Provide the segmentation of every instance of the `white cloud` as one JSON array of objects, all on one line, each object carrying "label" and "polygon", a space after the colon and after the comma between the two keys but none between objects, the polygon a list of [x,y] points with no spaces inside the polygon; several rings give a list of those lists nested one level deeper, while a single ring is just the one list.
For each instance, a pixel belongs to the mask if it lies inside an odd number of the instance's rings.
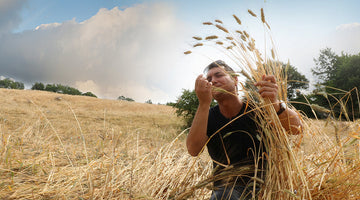
[{"label": "white cloud", "polygon": [[89,19],[80,23],[73,20],[60,23],[44,24],[39,26],[33,30],[7,36],[0,39],[0,74],[16,78],[28,84],[36,82],[57,83],[80,87],[83,92],[90,91],[101,97],[114,99],[121,95],[133,98],[141,102],[150,99],[154,102],[164,102],[168,101],[179,92],[180,83],[174,79],[185,66],[181,69],[177,68],[181,63],[184,42],[184,35],[187,30],[182,22],[177,20],[170,5],[162,3],[142,4],[121,11],[116,7],[110,10],[101,8],[98,13]]},{"label": "white cloud", "polygon": [[56,23],[46,24],[42,24],[36,27],[35,30],[41,30],[39,29],[44,30],[54,28],[55,28],[61,25],[61,23],[58,23],[54,22]]},{"label": "white cloud", "polygon": [[337,27],[336,28],[337,31],[342,31],[353,30],[360,29],[360,23],[354,22],[356,23],[346,24],[342,24]]},{"label": "white cloud", "polygon": [[332,34],[330,35],[329,40],[330,45],[329,46],[334,49],[337,53],[344,51],[344,53],[356,54],[360,53],[360,23],[356,22],[355,23],[345,24],[340,25],[336,27],[336,31]]}]

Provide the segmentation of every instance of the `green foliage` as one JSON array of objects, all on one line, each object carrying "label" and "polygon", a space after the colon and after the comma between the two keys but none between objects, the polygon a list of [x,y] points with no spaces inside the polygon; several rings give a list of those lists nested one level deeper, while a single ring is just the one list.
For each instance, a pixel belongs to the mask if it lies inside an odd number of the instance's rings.
[{"label": "green foliage", "polygon": [[65,94],[74,95],[88,96],[97,98],[98,97],[94,94],[90,92],[83,93],[81,92],[77,89],[72,87],[66,86],[59,84],[47,84],[46,86],[42,83],[41,82],[37,82],[32,86],[31,90],[43,90],[52,92]]},{"label": "green foliage", "polygon": [[[192,90],[192,91],[184,89],[181,96],[177,99],[177,103],[168,103],[168,105],[170,105],[176,108],[176,112],[177,116],[180,116],[184,117],[186,124],[187,127],[190,127],[197,110],[199,103],[198,99],[196,95],[195,90]],[[211,104],[211,106],[215,106],[216,104],[214,100],[213,100]]]},{"label": "green foliage", "polygon": [[145,103],[150,104],[152,104],[152,102],[150,98],[149,100],[145,101]]},{"label": "green foliage", "polygon": [[284,64],[282,64],[283,68],[285,68],[284,72],[286,73],[288,87],[287,88],[287,96],[289,100],[297,98],[297,90],[302,89],[307,89],[309,86],[308,82],[310,81],[303,75],[299,72],[297,70],[295,67],[289,64],[288,65]]},{"label": "green foliage", "polygon": [[333,78],[332,83],[334,87],[348,91],[354,88],[355,87],[359,87],[360,85],[360,54],[356,55],[345,55],[343,54],[338,60],[338,66],[336,72],[336,73]]},{"label": "green foliage", "polygon": [[47,84],[45,88],[46,91],[49,91],[58,93],[74,95],[82,95],[82,94],[78,89],[67,86],[66,86],[59,84]]},{"label": "green foliage", "polygon": [[0,88],[13,89],[24,89],[24,85],[23,83],[14,81],[8,78],[4,78],[6,79],[0,80]]},{"label": "green foliage", "polygon": [[88,96],[97,98],[98,97],[94,94],[90,92],[85,92],[87,93],[82,93],[82,96]]},{"label": "green foliage", "polygon": [[121,100],[126,101],[134,102],[134,99],[126,97],[122,95],[118,97],[117,100]]},{"label": "green foliage", "polygon": [[323,50],[321,50],[319,58],[314,60],[317,66],[312,70],[313,74],[320,79],[319,84],[312,94],[321,94],[314,96],[314,100],[317,104],[330,110],[333,118],[340,118],[354,119],[360,117],[359,108],[359,103],[357,90],[351,90],[360,86],[360,54],[356,55],[350,55],[342,53],[341,55],[337,55],[329,48]]},{"label": "green foliage", "polygon": [[45,90],[45,85],[44,84],[40,82],[36,82],[31,88],[31,90]]},{"label": "green foliage", "polygon": [[333,77],[336,73],[338,57],[331,49],[332,48],[328,48],[320,50],[320,54],[318,58],[313,60],[315,61],[316,67],[315,67],[311,70],[314,76],[315,75],[318,79],[318,84],[327,85],[329,85],[329,83],[333,78]]}]

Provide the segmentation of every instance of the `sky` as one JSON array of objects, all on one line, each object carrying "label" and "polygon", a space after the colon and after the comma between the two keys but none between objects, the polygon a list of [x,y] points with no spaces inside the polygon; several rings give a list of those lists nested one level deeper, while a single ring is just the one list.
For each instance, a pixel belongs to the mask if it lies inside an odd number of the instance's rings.
[{"label": "sky", "polygon": [[131,98],[140,103],[150,99],[153,103],[174,102],[180,96],[183,89],[193,89],[196,78],[211,61],[222,59],[231,64],[231,59],[208,46],[197,49],[191,55],[184,55],[184,51],[191,50],[194,43],[192,36],[202,36],[219,33],[201,24],[206,21],[222,20],[229,28],[236,28],[236,23],[231,15],[236,14],[243,22],[243,27],[256,39],[259,50],[268,48],[269,40],[260,21],[250,16],[246,10],[250,9],[258,14],[264,9],[266,19],[271,27],[270,35],[280,61],[287,62],[294,66],[312,82],[311,68],[316,67],[313,59],[318,57],[320,50],[328,47],[337,53],[359,54],[360,47],[360,0],[305,0],[299,1],[277,0],[199,0],[195,1],[187,0],[75,0],[0,0],[0,77],[13,79],[25,83],[27,90],[36,82],[61,84],[74,87],[83,92],[91,92],[103,99],[115,99],[120,95]]}]

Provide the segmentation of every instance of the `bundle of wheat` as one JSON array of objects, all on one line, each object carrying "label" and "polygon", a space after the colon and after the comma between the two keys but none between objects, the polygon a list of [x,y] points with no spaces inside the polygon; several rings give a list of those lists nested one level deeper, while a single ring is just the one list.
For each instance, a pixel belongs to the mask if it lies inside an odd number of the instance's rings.
[{"label": "bundle of wheat", "polygon": [[[256,112],[259,118],[258,124],[263,131],[262,140],[267,150],[264,155],[257,155],[266,157],[267,162],[266,171],[266,177],[263,181],[257,177],[253,177],[253,195],[255,191],[255,185],[261,183],[261,192],[257,198],[262,199],[360,199],[360,185],[358,181],[360,177],[359,166],[360,159],[359,154],[359,133],[360,127],[358,122],[351,122],[351,127],[347,127],[349,136],[340,139],[337,135],[337,142],[332,142],[324,128],[313,124],[317,120],[310,120],[299,112],[303,123],[303,127],[297,127],[302,129],[303,134],[298,136],[291,136],[282,126],[276,112],[270,102],[261,98],[254,85],[262,76],[271,74],[275,76],[279,87],[278,94],[279,99],[287,101],[287,78],[283,68],[278,60],[274,45],[270,35],[269,39],[272,45],[270,58],[266,56],[267,52],[263,56],[255,45],[255,41],[246,30],[228,30],[223,22],[219,23],[219,19],[214,22],[207,22],[203,25],[211,25],[225,37],[214,35],[208,36],[203,45],[214,46],[237,64],[239,75],[243,75],[247,80],[247,84],[242,84],[239,89],[254,108],[248,112]],[[270,25],[266,22],[263,8],[259,19],[253,11],[248,10],[249,14],[259,20],[263,26],[266,33],[270,33]],[[240,175],[246,168],[233,168],[229,165],[229,170],[225,170],[221,178]],[[218,177],[211,176],[198,183],[202,186],[208,185]],[[338,132],[338,123],[344,123],[329,119]],[[242,23],[237,16],[232,15],[241,28]],[[341,97],[337,103],[343,105],[347,103]],[[343,91],[346,97],[350,92]],[[218,39],[215,43],[209,39]],[[342,115],[346,116],[346,109]],[[201,36],[196,38],[201,41]],[[326,122],[324,126],[330,126]],[[259,161],[255,159],[255,165]],[[308,105],[313,109],[313,105]]]}]

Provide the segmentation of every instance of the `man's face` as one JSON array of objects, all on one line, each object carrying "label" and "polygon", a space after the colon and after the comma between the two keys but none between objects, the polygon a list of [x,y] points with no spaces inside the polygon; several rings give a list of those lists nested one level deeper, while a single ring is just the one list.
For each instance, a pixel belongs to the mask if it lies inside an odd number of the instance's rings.
[{"label": "man's face", "polygon": [[[237,79],[230,76],[229,72],[225,71],[224,67],[220,66],[221,67],[216,67],[209,70],[206,77],[209,82],[211,82],[214,87],[215,87],[212,92],[213,98],[217,100],[218,99],[231,93],[230,95],[235,94],[236,94],[236,89]],[[226,91],[221,91],[224,90]]]}]

